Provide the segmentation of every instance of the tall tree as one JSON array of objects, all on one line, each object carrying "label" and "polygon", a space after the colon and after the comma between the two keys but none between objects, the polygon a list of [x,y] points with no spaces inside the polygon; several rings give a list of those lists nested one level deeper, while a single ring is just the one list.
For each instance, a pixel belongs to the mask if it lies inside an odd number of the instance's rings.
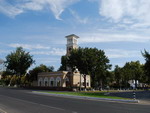
[{"label": "tall tree", "polygon": [[144,52],[142,52],[142,54],[145,59],[144,69],[145,75],[146,75],[148,79],[147,82],[150,83],[150,55],[148,51],[144,50]]},{"label": "tall tree", "polygon": [[122,84],[121,85],[122,80],[122,76],[123,78],[122,73],[122,68],[121,68],[117,65],[116,64],[114,71],[115,78],[117,85],[118,88],[121,88]]},{"label": "tall tree", "polygon": [[[99,50],[96,48],[78,48],[80,49],[75,49],[71,51],[70,55],[67,60],[67,64],[72,68],[76,66],[78,68],[80,72],[84,74],[84,79],[86,75],[87,74],[91,75],[92,80],[92,84],[95,85],[96,81],[95,81],[96,79],[100,86],[102,87],[103,82],[105,81],[108,69],[112,68],[111,67],[111,65],[109,63],[109,59],[105,56],[105,52],[103,50]],[[86,80],[85,81],[86,83]]]},{"label": "tall tree", "polygon": [[17,75],[24,75],[29,67],[36,61],[33,60],[33,56],[30,55],[28,51],[27,53],[25,50],[24,51],[22,47],[18,47],[17,49],[16,47],[16,51],[12,52],[6,56],[6,60],[5,62],[7,70],[9,70],[13,73]]},{"label": "tall tree", "polygon": [[60,71],[65,71],[67,67],[67,56],[62,56],[61,59],[61,65],[59,69],[57,70]]},{"label": "tall tree", "polygon": [[144,76],[143,75],[143,67],[142,63],[141,65],[139,61],[130,61],[132,62],[127,62],[122,69],[123,76],[122,77],[123,82],[125,85],[125,87],[128,87],[128,81],[131,80],[135,80],[136,81],[135,84],[136,88],[137,86],[137,81],[141,81],[141,83]]},{"label": "tall tree", "polygon": [[97,57],[95,57],[96,59],[95,66],[96,78],[98,79],[101,89],[104,87],[104,84],[108,78],[107,74],[108,75],[110,75],[108,72],[109,69],[111,69],[111,65],[109,64],[109,60],[107,56],[106,56],[104,51],[102,50],[98,50],[94,53],[96,54],[92,54]]}]

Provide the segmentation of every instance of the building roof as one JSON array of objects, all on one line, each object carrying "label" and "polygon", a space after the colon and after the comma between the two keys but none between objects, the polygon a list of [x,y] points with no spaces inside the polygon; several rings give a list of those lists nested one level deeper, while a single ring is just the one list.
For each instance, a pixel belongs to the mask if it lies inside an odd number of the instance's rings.
[{"label": "building roof", "polygon": [[66,38],[74,37],[78,38],[80,37],[74,34],[72,34],[65,37]]},{"label": "building roof", "polygon": [[37,74],[41,76],[42,75],[60,75],[67,74],[69,72],[67,71],[59,71],[55,72],[42,72]]}]

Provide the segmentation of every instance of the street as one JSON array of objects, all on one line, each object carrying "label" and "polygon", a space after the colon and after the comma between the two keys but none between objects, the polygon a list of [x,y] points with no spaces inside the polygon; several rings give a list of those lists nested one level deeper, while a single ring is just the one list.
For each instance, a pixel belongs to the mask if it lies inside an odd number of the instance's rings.
[{"label": "street", "polygon": [[99,101],[87,100],[79,99],[75,99],[58,97],[42,95],[37,95],[32,93],[32,90],[24,90],[20,89],[6,88],[0,87],[0,113],[150,113],[150,109],[149,105],[122,103],[115,102]]}]

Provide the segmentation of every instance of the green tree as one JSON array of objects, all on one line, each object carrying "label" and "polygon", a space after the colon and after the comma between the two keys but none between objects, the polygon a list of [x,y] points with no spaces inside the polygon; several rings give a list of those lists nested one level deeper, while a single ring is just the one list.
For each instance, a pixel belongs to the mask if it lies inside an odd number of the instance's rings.
[{"label": "green tree", "polygon": [[2,72],[2,77],[4,77],[8,75],[14,75],[14,73],[10,72],[12,71],[6,70]]},{"label": "green tree", "polygon": [[27,53],[25,50],[24,51],[22,47],[18,47],[17,49],[16,47],[16,51],[12,52],[6,56],[6,60],[5,62],[7,70],[8,70],[13,73],[20,76],[20,75],[24,75],[29,67],[35,62],[32,57],[34,57],[30,55],[28,51]]},{"label": "green tree", "polygon": [[149,84],[150,82],[150,55],[148,51],[144,50],[144,52],[142,52],[142,54],[145,59],[144,69],[145,75],[146,75],[148,80],[147,81]]},{"label": "green tree", "polygon": [[101,88],[102,89],[103,88],[105,84],[109,77],[110,78],[111,78],[110,74],[111,76],[110,72],[107,71],[111,69],[111,65],[109,64],[109,60],[107,56],[106,56],[104,51],[102,50],[96,50],[94,54],[92,55],[96,57],[92,59],[96,59],[94,65],[93,65],[95,68],[95,75],[98,81]]},{"label": "green tree", "polygon": [[61,59],[61,65],[59,69],[57,70],[60,71],[65,71],[67,67],[67,56],[62,56]]},{"label": "green tree", "polygon": [[12,86],[17,85],[21,85],[19,84],[21,83],[20,80],[19,76],[14,75],[11,77],[10,84]]},{"label": "green tree", "polygon": [[[111,65],[109,63],[109,59],[105,56],[105,52],[103,50],[99,50],[96,48],[78,48],[80,49],[75,49],[71,51],[70,56],[68,56],[67,61],[66,60],[68,66],[72,68],[76,66],[83,75],[84,73],[84,79],[86,75],[87,74],[91,75],[92,83],[92,84],[94,87],[97,81],[102,88],[102,86],[104,81],[106,81],[106,76],[108,75],[108,71],[111,67]],[[86,82],[86,80],[83,81]],[[86,85],[85,86],[86,88]]]},{"label": "green tree", "polygon": [[21,79],[21,85],[24,86],[30,86],[31,84],[30,79],[28,75],[28,73],[26,76],[22,76]]},{"label": "green tree", "polygon": [[[122,75],[123,73],[122,80],[124,85],[125,83],[125,87],[128,87],[128,82],[129,80],[133,80],[142,82],[144,76],[143,73],[144,73],[143,69],[143,65],[139,63],[141,62],[137,61],[133,62],[135,61],[130,61],[132,62],[127,62],[122,69]],[[137,88],[137,81],[135,85]]]},{"label": "green tree", "polygon": [[11,76],[9,74],[8,76],[4,76],[2,79],[2,82],[3,80],[4,85],[9,85],[10,84]]},{"label": "green tree", "polygon": [[116,84],[118,88],[121,88],[122,84],[121,85],[122,81],[122,76],[123,78],[122,72],[122,68],[117,65],[116,64],[114,71],[115,78]]},{"label": "green tree", "polygon": [[43,72],[50,72],[54,71],[54,67],[52,66],[47,67],[46,65],[41,64],[41,65],[36,67],[29,71],[29,75],[28,75],[30,79],[31,82],[38,79],[37,78],[38,73]]},{"label": "green tree", "polygon": [[[142,64],[141,65],[139,61],[135,61],[135,62],[131,61],[133,62],[130,62],[130,64],[132,71],[132,80],[133,78],[136,82],[137,80],[142,82],[142,78],[144,77],[143,74],[144,73],[143,69],[143,65]],[[136,86],[138,85],[136,84],[135,84]]]}]

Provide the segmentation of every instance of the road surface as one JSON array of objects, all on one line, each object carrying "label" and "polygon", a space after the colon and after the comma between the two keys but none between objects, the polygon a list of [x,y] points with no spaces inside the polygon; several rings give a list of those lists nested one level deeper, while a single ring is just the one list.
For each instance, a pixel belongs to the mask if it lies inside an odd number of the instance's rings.
[{"label": "road surface", "polygon": [[150,113],[150,106],[148,105],[135,104],[123,103],[112,102],[102,101],[85,100],[81,99],[75,99],[58,97],[42,95],[37,95],[32,93],[32,90],[28,90],[16,89],[6,88],[0,87],[0,113]]}]

